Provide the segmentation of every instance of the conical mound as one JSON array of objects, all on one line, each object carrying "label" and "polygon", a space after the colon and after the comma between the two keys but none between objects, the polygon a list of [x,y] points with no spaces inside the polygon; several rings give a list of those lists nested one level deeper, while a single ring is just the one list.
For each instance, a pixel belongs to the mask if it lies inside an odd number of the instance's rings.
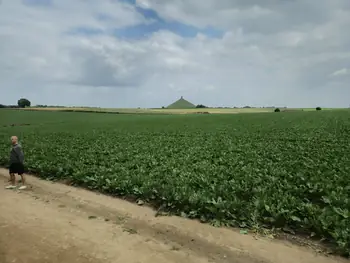
[{"label": "conical mound", "polygon": [[182,97],[180,99],[171,104],[166,108],[171,109],[188,109],[195,108],[196,106],[190,102],[186,100]]}]

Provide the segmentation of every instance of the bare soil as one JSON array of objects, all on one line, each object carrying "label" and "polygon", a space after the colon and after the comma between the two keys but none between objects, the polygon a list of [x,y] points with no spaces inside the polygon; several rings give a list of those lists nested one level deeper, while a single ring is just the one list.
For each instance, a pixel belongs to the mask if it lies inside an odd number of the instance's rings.
[{"label": "bare soil", "polygon": [[345,259],[333,257],[325,257],[306,247],[300,247],[286,241],[281,241],[241,234],[237,231],[223,228],[217,228],[194,221],[176,217],[155,217],[155,211],[146,207],[141,207],[129,202],[57,183],[48,182],[28,175],[29,189],[22,191],[4,189],[8,179],[7,170],[0,169],[0,263],[92,263],[177,263],[181,262],[192,263],[297,263],[323,263],[350,262]]}]

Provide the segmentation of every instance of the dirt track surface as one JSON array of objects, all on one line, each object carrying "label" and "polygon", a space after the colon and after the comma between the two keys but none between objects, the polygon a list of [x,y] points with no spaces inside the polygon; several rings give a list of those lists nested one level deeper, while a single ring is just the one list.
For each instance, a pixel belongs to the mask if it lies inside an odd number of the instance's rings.
[{"label": "dirt track surface", "polygon": [[0,263],[85,263],[89,262],[98,263],[177,263],[181,262],[192,263],[204,263],[208,262],[221,263],[320,263],[350,262],[348,260],[321,256],[310,250],[284,242],[244,235],[229,229],[211,227],[194,221],[176,217],[155,217],[155,212],[147,207],[141,207],[125,201],[56,183],[52,183],[28,176],[29,189],[23,191],[3,189],[8,179],[6,170],[0,168]]}]

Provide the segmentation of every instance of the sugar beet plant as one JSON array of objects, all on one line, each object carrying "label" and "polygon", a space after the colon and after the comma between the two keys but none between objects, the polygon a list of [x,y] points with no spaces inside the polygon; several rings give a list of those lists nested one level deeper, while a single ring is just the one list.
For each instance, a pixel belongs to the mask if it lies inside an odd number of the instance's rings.
[{"label": "sugar beet plant", "polygon": [[[1,111],[1,126],[0,163],[6,166],[9,148],[8,139],[11,134],[19,135],[26,154],[26,164],[29,169],[44,178],[55,179],[68,179],[74,184],[117,196],[135,196],[176,214],[209,222],[217,222],[231,226],[288,228],[294,231],[324,238],[336,245],[338,251],[348,254],[350,249],[350,127],[349,112],[296,112],[276,114],[251,114],[216,116],[208,115],[164,116],[109,115],[80,113]],[[14,119],[18,123],[31,124],[26,126],[12,125]]]}]

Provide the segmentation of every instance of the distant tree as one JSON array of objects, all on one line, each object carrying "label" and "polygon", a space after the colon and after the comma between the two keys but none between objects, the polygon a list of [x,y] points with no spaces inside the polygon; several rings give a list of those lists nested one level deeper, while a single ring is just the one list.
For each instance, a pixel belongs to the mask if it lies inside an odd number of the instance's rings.
[{"label": "distant tree", "polygon": [[208,108],[204,105],[200,104],[195,107],[197,108]]},{"label": "distant tree", "polygon": [[162,106],[162,109],[165,109],[165,106]]},{"label": "distant tree", "polygon": [[17,103],[20,108],[30,107],[31,103],[28,99],[24,98],[20,98],[22,99],[19,99]]},{"label": "distant tree", "polygon": [[252,108],[249,106],[245,106],[242,108]]},{"label": "distant tree", "polygon": [[280,110],[281,109],[277,108],[273,111],[276,112],[280,112]]},{"label": "distant tree", "polygon": [[319,111],[321,110],[321,107],[316,107],[316,110]]},{"label": "distant tree", "polygon": [[6,108],[6,105],[0,104],[0,108]]}]

